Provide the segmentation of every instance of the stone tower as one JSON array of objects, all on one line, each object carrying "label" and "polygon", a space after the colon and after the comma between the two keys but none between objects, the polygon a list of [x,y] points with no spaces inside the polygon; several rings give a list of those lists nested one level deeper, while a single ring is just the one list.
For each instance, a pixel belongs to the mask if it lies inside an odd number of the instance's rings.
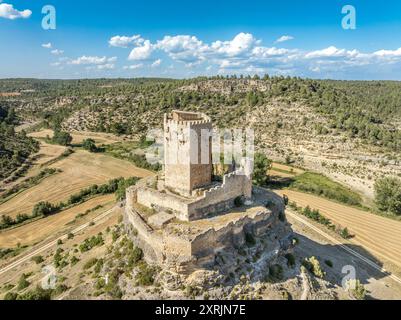
[{"label": "stone tower", "polygon": [[179,193],[190,196],[193,190],[207,185],[211,183],[212,171],[212,147],[211,145],[212,123],[209,117],[201,113],[177,111],[176,110],[169,114],[164,114],[164,162],[165,186]]}]

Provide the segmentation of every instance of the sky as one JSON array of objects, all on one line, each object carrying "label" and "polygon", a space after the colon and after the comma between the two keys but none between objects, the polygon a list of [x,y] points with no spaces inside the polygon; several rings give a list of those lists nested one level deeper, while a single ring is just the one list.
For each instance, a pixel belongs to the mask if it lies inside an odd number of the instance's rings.
[{"label": "sky", "polygon": [[[360,0],[262,0],[234,0],[170,1],[166,0],[140,1],[116,0],[112,1],[76,0],[0,0],[0,78],[28,77],[39,78],[159,77],[188,78],[197,76],[263,74],[319,78],[367,80],[401,80],[401,0],[376,1]],[[42,10],[45,5],[52,5],[55,10],[55,19],[50,21]],[[55,29],[47,29],[42,26],[43,18],[46,22],[55,21]]]}]

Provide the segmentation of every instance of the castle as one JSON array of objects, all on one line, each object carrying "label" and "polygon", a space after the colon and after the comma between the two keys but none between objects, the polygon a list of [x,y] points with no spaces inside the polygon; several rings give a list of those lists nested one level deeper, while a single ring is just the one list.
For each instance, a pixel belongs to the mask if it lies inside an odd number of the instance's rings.
[{"label": "castle", "polygon": [[252,190],[252,171],[253,163],[251,159],[244,158],[239,166],[234,165],[230,171],[223,175],[221,181],[214,181],[213,176],[212,149],[212,123],[209,117],[201,113],[174,111],[164,116],[164,156],[163,173],[143,181],[127,189],[126,193],[125,223],[134,241],[145,251],[145,258],[181,272],[200,267],[214,266],[216,255],[224,251],[228,254],[232,249],[244,244],[246,237],[263,235],[273,228],[279,222],[279,215],[285,211],[281,198],[262,190]]}]

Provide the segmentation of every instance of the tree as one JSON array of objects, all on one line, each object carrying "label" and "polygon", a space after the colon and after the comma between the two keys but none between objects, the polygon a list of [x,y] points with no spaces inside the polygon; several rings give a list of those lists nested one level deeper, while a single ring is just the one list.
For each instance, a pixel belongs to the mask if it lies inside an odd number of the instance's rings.
[{"label": "tree", "polygon": [[52,140],[52,142],[56,143],[60,145],[67,146],[72,142],[72,136],[67,132],[56,130],[54,133]]},{"label": "tree", "polygon": [[266,183],[267,181],[267,171],[271,169],[272,165],[272,161],[265,156],[265,155],[260,153],[256,153],[255,156],[254,166],[253,177],[253,182],[257,185],[262,185]]},{"label": "tree", "polygon": [[43,215],[45,216],[54,213],[54,212],[56,209],[51,203],[42,201],[35,205],[32,212],[32,216],[36,217],[39,216]]},{"label": "tree", "polygon": [[375,195],[375,201],[378,208],[382,211],[392,214],[401,215],[401,180],[397,178],[393,177],[386,177],[376,180],[374,185]]},{"label": "tree", "polygon": [[94,140],[90,138],[83,140],[82,145],[82,147],[86,150],[90,152],[97,152],[98,150],[97,146],[96,145]]}]

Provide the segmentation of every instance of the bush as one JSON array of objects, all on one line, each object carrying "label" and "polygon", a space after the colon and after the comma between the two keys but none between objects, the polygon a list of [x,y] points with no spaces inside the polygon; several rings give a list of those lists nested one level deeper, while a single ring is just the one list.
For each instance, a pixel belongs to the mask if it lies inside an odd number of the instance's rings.
[{"label": "bush", "polygon": [[295,258],[293,254],[289,253],[285,255],[285,257],[287,260],[287,266],[293,268],[295,265]]},{"label": "bush", "polygon": [[397,215],[401,215],[401,180],[397,178],[393,177],[386,177],[376,180],[374,185],[375,195],[375,201],[377,206],[381,211]]},{"label": "bush", "polygon": [[55,130],[54,133],[53,138],[52,136],[51,142],[61,145],[66,146],[70,145],[71,141],[72,141],[72,137],[68,132],[64,132],[59,130]]},{"label": "bush", "polygon": [[18,294],[14,292],[10,292],[6,293],[3,299],[6,300],[17,300],[18,296]]},{"label": "bush", "polygon": [[96,263],[97,265],[98,259],[96,258],[92,258],[90,259],[84,264],[83,269],[86,270],[92,268]]},{"label": "bush", "polygon": [[26,288],[31,284],[29,283],[31,282],[27,281],[27,276],[26,274],[22,274],[18,282],[17,286],[17,290],[20,291]]},{"label": "bush", "polygon": [[85,239],[83,243],[79,246],[79,248],[81,252],[85,252],[90,250],[94,247],[97,246],[101,246],[105,243],[101,234],[100,234],[96,236],[93,236],[90,238]]},{"label": "bush", "polygon": [[136,280],[140,286],[148,286],[153,284],[154,282],[154,278],[156,274],[156,268],[152,266],[149,266],[146,262],[142,262],[139,266],[138,268],[138,272],[136,275]]},{"label": "bush", "polygon": [[302,263],[303,266],[313,274],[317,277],[322,278],[324,278],[325,274],[325,273],[321,268],[319,261],[313,256],[312,257],[304,259],[304,260]]},{"label": "bush", "polygon": [[351,279],[347,281],[347,287],[349,291],[354,298],[358,300],[365,300],[367,292],[365,288],[358,279]]},{"label": "bush", "polygon": [[37,264],[39,264],[43,262],[44,260],[42,256],[35,256],[30,259],[35,262]]},{"label": "bush", "polygon": [[275,264],[271,266],[270,265],[268,276],[266,280],[269,282],[274,282],[282,280],[283,276],[283,269],[279,264]]},{"label": "bush", "polygon": [[34,217],[41,216],[45,216],[49,215],[53,213],[58,209],[51,204],[51,203],[43,201],[42,201],[36,204],[35,204],[35,205],[32,212],[32,216]]},{"label": "bush", "polygon": [[272,165],[272,161],[265,156],[266,155],[260,153],[256,153],[255,156],[254,165],[253,178],[253,182],[257,185],[262,185],[266,184],[267,180],[267,174],[268,170],[270,170]]},{"label": "bush", "polygon": [[82,147],[86,150],[90,152],[98,152],[98,149],[96,145],[94,140],[89,138],[82,141]]}]

